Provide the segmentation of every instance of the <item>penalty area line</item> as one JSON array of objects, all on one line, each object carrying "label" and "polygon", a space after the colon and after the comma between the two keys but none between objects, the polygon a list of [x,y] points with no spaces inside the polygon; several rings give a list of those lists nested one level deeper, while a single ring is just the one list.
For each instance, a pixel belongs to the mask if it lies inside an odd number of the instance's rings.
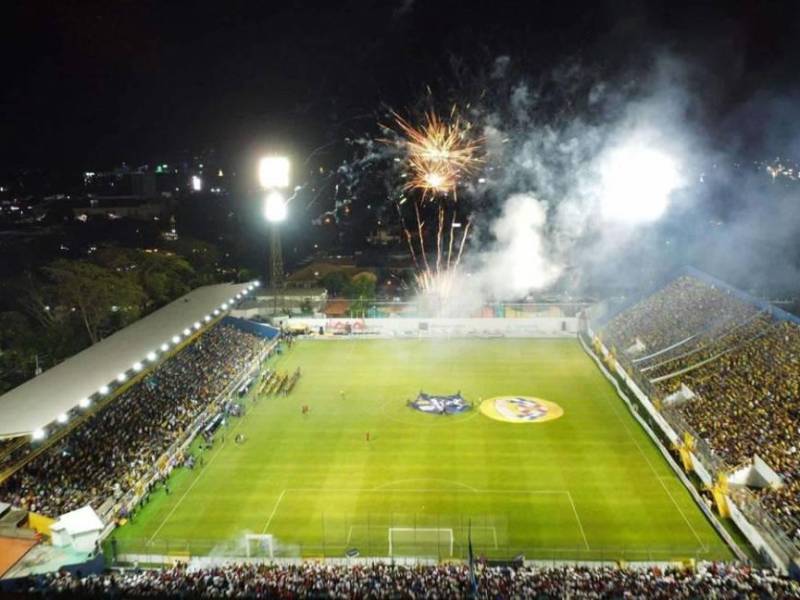
[{"label": "penalty area line", "polygon": [[267,521],[262,530],[262,534],[265,534],[278,509],[278,508],[282,501],[288,489],[284,489],[279,496]]},{"label": "penalty area line", "polygon": [[571,492],[567,489],[566,493],[574,514],[576,518],[580,531],[582,537],[587,551],[591,549],[587,539],[583,525],[575,505]]}]

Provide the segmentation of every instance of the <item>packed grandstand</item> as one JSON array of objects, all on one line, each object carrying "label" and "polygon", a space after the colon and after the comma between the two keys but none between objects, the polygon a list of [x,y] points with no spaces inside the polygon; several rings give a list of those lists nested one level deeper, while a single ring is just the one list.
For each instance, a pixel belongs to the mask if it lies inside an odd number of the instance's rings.
[{"label": "packed grandstand", "polygon": [[[168,359],[150,374],[129,388],[100,412],[77,427],[56,444],[34,458],[0,485],[0,498],[34,512],[57,516],[88,504],[99,508],[109,499],[121,497],[150,472],[158,459],[186,430],[206,408],[264,350],[266,340],[229,325],[219,324],[205,333],[178,354]],[[36,449],[28,444],[6,460],[19,460]]]},{"label": "packed grandstand", "polygon": [[792,540],[800,541],[800,450],[798,443],[800,418],[800,321],[784,312],[759,302],[708,277],[699,274],[681,276],[653,294],[616,315],[602,330],[602,337],[624,363],[629,373],[655,398],[664,400],[685,387],[693,397],[664,403],[663,414],[674,422],[688,424],[690,432],[705,441],[728,474],[748,465],[758,456],[781,477],[782,485],[765,487],[759,492],[764,506]]},{"label": "packed grandstand", "polygon": [[207,597],[425,599],[496,598],[648,598],[668,600],[687,598],[796,598],[800,592],[800,584],[769,571],[715,564],[702,565],[695,570],[669,568],[627,569],[579,566],[477,567],[472,570],[466,565],[407,566],[378,563],[350,566],[308,562],[296,565],[259,565],[245,564],[190,570],[182,566],[161,570],[137,570],[105,575],[82,577],[63,573],[28,579],[18,582],[20,592],[87,597],[111,596],[132,597],[170,597],[203,596]]}]

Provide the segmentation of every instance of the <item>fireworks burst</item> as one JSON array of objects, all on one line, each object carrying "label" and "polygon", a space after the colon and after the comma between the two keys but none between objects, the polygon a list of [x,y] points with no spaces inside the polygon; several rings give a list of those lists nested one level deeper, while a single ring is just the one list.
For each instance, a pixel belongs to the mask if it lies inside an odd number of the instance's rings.
[{"label": "fireworks burst", "polygon": [[482,140],[472,137],[470,124],[462,120],[453,105],[449,120],[444,121],[433,111],[426,112],[424,123],[418,128],[396,113],[393,113],[397,130],[401,136],[400,146],[404,150],[411,176],[404,186],[405,191],[422,190],[423,200],[441,193],[452,194],[455,200],[457,186],[462,178],[474,172],[481,161],[478,155]]},{"label": "fireworks burst", "polygon": [[[416,222],[415,232],[407,226],[401,207],[406,201],[405,197],[397,204],[398,212],[412,259],[417,269],[416,278],[417,286],[422,293],[444,303],[448,298],[454,285],[471,224],[468,218],[465,224],[457,218],[457,185],[476,170],[482,160],[479,155],[482,144],[481,138],[471,135],[471,125],[461,119],[454,105],[446,122],[433,111],[426,112],[422,126],[416,126],[393,112],[399,139],[383,141],[402,149],[405,159],[405,165],[411,173],[403,187],[405,193],[420,192],[413,204],[413,218]],[[426,213],[435,223],[435,235],[426,248],[426,237],[431,237],[426,228]],[[431,203],[435,203],[435,216],[430,214],[433,208]]]}]

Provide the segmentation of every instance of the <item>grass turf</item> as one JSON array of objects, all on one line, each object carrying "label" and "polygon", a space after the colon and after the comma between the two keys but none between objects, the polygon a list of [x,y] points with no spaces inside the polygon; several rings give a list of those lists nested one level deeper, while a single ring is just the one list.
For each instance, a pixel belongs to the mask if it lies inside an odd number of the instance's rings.
[{"label": "grass turf", "polygon": [[[159,491],[116,536],[118,551],[169,554],[240,553],[244,533],[272,533],[277,556],[342,556],[353,547],[363,556],[389,556],[411,555],[465,558],[469,525],[476,554],[509,558],[522,553],[529,558],[660,560],[694,557],[728,559],[730,553],[658,451],[575,340],[469,340],[348,340],[299,342],[272,365],[281,371],[302,367],[302,377],[290,396],[247,400],[247,415],[231,421],[194,471],[178,469],[170,481],[170,494]],[[558,403],[566,412],[562,418],[545,423],[511,424],[492,420],[477,411],[478,400],[501,395],[530,395]],[[476,409],[463,415],[443,416],[420,413],[405,406],[421,390],[442,394],[460,392],[476,404]],[[239,446],[232,441],[236,433],[244,433],[248,440]],[[311,414],[300,414],[306,403]]]}]

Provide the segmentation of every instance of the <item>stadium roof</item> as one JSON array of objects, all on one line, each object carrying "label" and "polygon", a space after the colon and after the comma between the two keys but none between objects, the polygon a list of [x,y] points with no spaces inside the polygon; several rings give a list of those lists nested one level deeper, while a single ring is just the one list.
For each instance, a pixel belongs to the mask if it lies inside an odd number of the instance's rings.
[{"label": "stadium roof", "polygon": [[238,304],[237,293],[243,299],[253,284],[213,284],[196,289],[149,315],[139,320],[10,391],[0,397],[0,438],[19,435],[30,434],[52,422],[106,385],[111,387],[119,374],[126,373],[130,376],[134,363],[146,363],[146,356],[152,352],[161,354],[160,348],[164,343],[174,346],[173,336],[185,337],[184,330],[195,328],[195,324],[205,325],[206,316],[211,316],[214,310],[219,310],[221,314],[232,308],[231,300]]}]

